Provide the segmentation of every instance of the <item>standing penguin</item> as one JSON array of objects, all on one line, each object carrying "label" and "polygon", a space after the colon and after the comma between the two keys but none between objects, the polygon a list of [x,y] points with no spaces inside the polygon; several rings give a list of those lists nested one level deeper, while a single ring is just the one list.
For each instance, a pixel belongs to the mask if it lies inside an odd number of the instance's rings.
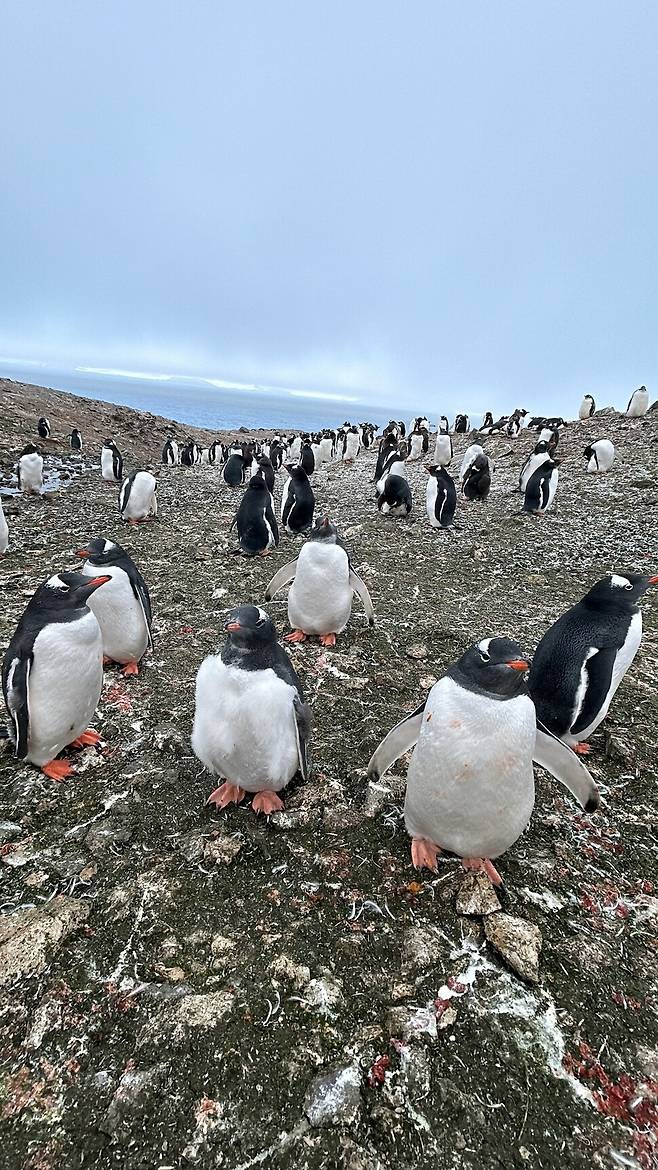
[{"label": "standing penguin", "polygon": [[658,583],[658,576],[636,573],[613,574],[598,581],[579,603],[562,615],[541,639],[534,656],[529,678],[529,691],[536,707],[538,721],[580,754],[590,751],[586,741],[604,719],[615,693],[639,648],[642,635],[642,615],[637,603],[649,587]]},{"label": "standing penguin", "polygon": [[595,400],[591,394],[585,394],[580,405],[578,415],[579,420],[584,421],[593,415],[596,409]]},{"label": "standing penguin", "polygon": [[118,506],[123,520],[133,525],[157,518],[158,507],[157,502],[157,481],[155,475],[149,470],[135,470],[124,479],[119,493]]},{"label": "standing penguin", "polygon": [[234,449],[229,456],[222,469],[222,479],[231,487],[239,487],[244,483],[247,469],[253,461],[253,456],[244,448],[237,451]]},{"label": "standing penguin", "polygon": [[524,494],[529,480],[535,471],[546,461],[550,459],[549,445],[546,441],[540,440],[536,444],[532,453],[527,457],[522,466],[519,477],[519,490]]},{"label": "standing penguin", "polygon": [[462,481],[462,492],[465,498],[470,501],[478,500],[483,501],[489,494],[491,483],[491,476],[489,460],[485,453],[476,455],[466,472]]},{"label": "standing penguin", "polygon": [[314,526],[297,559],[276,572],[265,593],[266,602],[289,582],[293,582],[288,597],[288,617],[293,630],[284,640],[291,642],[303,642],[308,635],[317,635],[323,646],[333,646],[350,619],[353,593],[358,593],[363,602],[369,624],[374,626],[374,610],[366,585],[351,567],[348,554],[339,537],[336,526],[326,517]]},{"label": "standing penguin", "polygon": [[301,466],[286,465],[285,469],[290,477],[284,483],[281,502],[281,517],[282,523],[288,532],[293,535],[298,535],[312,527],[315,504],[315,497],[307,474]]},{"label": "standing penguin", "polygon": [[523,511],[535,515],[542,515],[552,507],[558,484],[558,462],[549,458],[543,461],[536,469],[528,479],[525,490]]},{"label": "standing penguin", "polygon": [[454,434],[464,434],[468,432],[469,428],[469,416],[465,414],[457,414],[455,419],[454,430]]},{"label": "standing penguin", "polygon": [[459,856],[465,869],[484,871],[496,886],[503,882],[492,862],[515,843],[528,824],[534,805],[533,759],[565,785],[587,812],[598,808],[598,794],[590,773],[560,741],[538,727],[532,699],[526,694],[524,674],[529,665],[517,643],[506,637],[484,638],[468,650],[432,688],[425,702],[390,731],[374,753],[368,766],[368,778],[377,781],[400,755],[414,748],[408,771],[405,804],[405,823],[412,840],[411,850],[413,866],[437,871],[437,856],[443,849]]},{"label": "standing penguin", "polygon": [[267,554],[272,546],[277,546],[279,542],[279,532],[272,506],[272,497],[263,476],[259,473],[251,477],[240,502],[234,522],[237,527],[239,547],[236,551],[241,552],[250,557]]},{"label": "standing penguin", "polygon": [[309,477],[315,472],[315,457],[313,447],[310,441],[307,439],[302,442],[299,464]]},{"label": "standing penguin", "polygon": [[101,736],[87,728],[100,698],[103,675],[101,630],[87,603],[94,591],[109,582],[108,574],[90,578],[79,573],[63,572],[50,578],[36,590],[21,618],[4,657],[2,668],[2,684],[5,703],[13,724],[12,733],[16,758],[36,764],[49,779],[62,780],[72,772],[70,764],[55,757],[67,746],[81,747],[98,743]]},{"label": "standing penguin", "polygon": [[23,450],[17,464],[17,476],[19,489],[26,494],[41,494],[43,487],[43,458],[34,444],[28,443]]},{"label": "standing penguin", "polygon": [[447,416],[444,415],[440,417],[438,428],[438,434],[449,434],[449,424]]},{"label": "standing penguin", "polygon": [[119,451],[112,438],[105,439],[101,451],[101,472],[103,480],[109,483],[120,482],[123,476],[123,459]]},{"label": "standing penguin", "polygon": [[212,792],[207,801],[221,808],[241,801],[247,792],[255,794],[251,805],[255,812],[272,813],[284,807],[278,794],[299,770],[306,781],[309,774],[308,747],[312,720],[310,708],[304,701],[301,685],[288,657],[276,639],[276,630],[268,614],[258,607],[247,605],[234,609],[225,627],[228,637],[220,653],[205,658],[197,674],[195,714],[191,742],[193,751],[211,773],[223,777],[224,782]]},{"label": "standing penguin", "polygon": [[45,415],[39,418],[37,425],[38,435],[43,439],[49,439],[51,432],[51,428],[49,420]]},{"label": "standing penguin", "polygon": [[8,550],[9,536],[9,531],[2,505],[2,499],[0,496],[0,555],[3,555]]},{"label": "standing penguin", "polygon": [[609,471],[613,464],[615,457],[615,449],[613,443],[607,439],[600,439],[586,447],[583,453],[587,463],[587,473],[603,473]]},{"label": "standing penguin", "polygon": [[434,453],[434,464],[443,467],[447,467],[451,463],[453,456],[453,448],[452,439],[449,434],[444,434],[439,432],[436,437]]},{"label": "standing penguin", "polygon": [[644,385],[634,391],[628,403],[626,413],[628,417],[641,417],[647,412],[649,401],[648,391]]},{"label": "standing penguin", "polygon": [[152,613],[149,593],[146,583],[129,554],[117,543],[100,537],[91,539],[76,554],[86,560],[81,571],[87,577],[95,578],[102,574],[107,576],[107,584],[101,592],[92,594],[88,603],[98,622],[101,630],[104,661],[120,663],[124,676],[138,675],[139,663],[148,649],[152,648]]},{"label": "standing penguin", "polygon": [[273,495],[275,487],[275,471],[269,456],[261,455],[258,459],[258,466],[262,476],[266,484],[268,491]]},{"label": "standing penguin", "polygon": [[171,434],[167,438],[163,446],[161,459],[163,464],[173,466],[178,464],[179,460],[179,449],[178,444]]},{"label": "standing penguin", "polygon": [[407,457],[408,461],[415,461],[420,459],[421,457],[426,456],[429,448],[429,438],[428,431],[424,428],[418,428],[409,435],[409,453]]},{"label": "standing penguin", "polygon": [[73,428],[69,437],[71,449],[78,452],[82,452],[82,435],[78,428]]},{"label": "standing penguin", "polygon": [[431,526],[435,528],[449,528],[453,523],[457,500],[455,484],[446,468],[433,465],[426,468],[429,474],[426,490],[426,509]]},{"label": "standing penguin", "polygon": [[360,447],[360,440],[359,433],[356,426],[351,426],[345,434],[342,452],[342,458],[345,463],[353,463],[359,455]]}]

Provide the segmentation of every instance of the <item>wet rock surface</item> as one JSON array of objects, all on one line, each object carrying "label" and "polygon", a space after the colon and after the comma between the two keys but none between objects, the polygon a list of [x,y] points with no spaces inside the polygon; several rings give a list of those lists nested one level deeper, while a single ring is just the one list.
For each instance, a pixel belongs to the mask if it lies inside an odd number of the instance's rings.
[{"label": "wet rock surface", "polygon": [[[654,569],[655,512],[634,482],[658,477],[658,417],[632,423],[614,414],[571,427],[560,441],[565,460],[554,510],[539,522],[520,516],[515,480],[532,437],[486,442],[498,465],[487,505],[459,505],[459,532],[436,533],[425,522],[423,465],[408,465],[415,509],[408,521],[387,521],[374,514],[371,455],[316,475],[317,504],[336,519],[373,596],[378,624],[369,631],[359,605],[334,651],[311,642],[290,651],[314,712],[313,779],[289,786],[284,814],[258,819],[246,804],[220,812],[204,803],[217,782],[202,771],[189,746],[196,669],[221,640],[226,611],[241,600],[260,602],[271,574],[298,553],[299,542],[284,535],[275,556],[252,562],[231,556],[230,525],[238,500],[211,467],[160,471],[160,523],[129,531],[118,522],[115,494],[92,468],[43,501],[18,498],[10,505],[10,553],[0,561],[0,640],[3,651],[33,588],[50,573],[76,564],[71,552],[84,537],[103,534],[129,546],[152,590],[156,645],[136,679],[107,669],[96,721],[106,746],[71,754],[76,774],[58,786],[0,749],[0,868],[3,940],[37,929],[0,989],[3,1154],[8,1169],[211,1167],[398,1169],[430,1165],[480,1170],[508,1167],[654,1167],[658,1128],[655,1101],[658,994],[656,964],[658,599],[650,593],[642,604],[646,637],[593,745],[589,765],[602,792],[601,811],[586,817],[560,787],[537,769],[537,802],[529,830],[497,864],[506,885],[501,911],[454,859],[440,858],[438,875],[413,870],[403,820],[405,760],[375,785],[367,784],[366,762],[381,738],[475,638],[509,632],[531,653],[545,628],[597,578],[612,568]],[[2,399],[0,457],[5,477],[41,412],[99,441],[112,431],[130,466],[157,458],[168,423],[119,408],[12,386]],[[538,985],[522,979],[484,936],[505,914],[542,933]],[[587,477],[579,454],[592,438],[606,435],[619,447],[612,475]],[[317,1085],[333,1076],[346,1090],[337,1107],[328,1101]],[[268,606],[282,634],[287,628],[284,592]],[[456,442],[455,473],[469,437]],[[37,925],[55,914],[55,935]],[[70,457],[55,440],[52,459]]]}]

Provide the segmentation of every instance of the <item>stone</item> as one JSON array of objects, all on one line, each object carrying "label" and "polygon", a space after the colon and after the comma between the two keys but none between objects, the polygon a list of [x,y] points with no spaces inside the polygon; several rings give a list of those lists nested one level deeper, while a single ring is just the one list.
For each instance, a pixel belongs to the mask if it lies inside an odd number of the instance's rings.
[{"label": "stone", "polygon": [[401,1006],[390,1009],[387,1016],[387,1028],[389,1035],[399,1037],[405,1041],[420,1040],[427,1036],[430,1040],[437,1040],[437,1030],[436,1013],[432,1002],[422,1006]]},{"label": "stone", "polygon": [[0,918],[0,986],[17,979],[41,973],[48,965],[50,952],[84,924],[89,917],[91,908],[88,902],[59,895],[44,906],[13,913]]},{"label": "stone", "polygon": [[412,644],[406,648],[405,653],[407,657],[416,660],[424,660],[428,658],[428,652],[427,647],[422,644]]},{"label": "stone", "polygon": [[500,912],[487,916],[484,920],[485,935],[490,944],[512,970],[523,979],[534,984],[539,983],[539,958],[542,945],[542,935],[537,926],[525,920]]},{"label": "stone", "polygon": [[380,781],[375,782],[371,781],[367,786],[364,805],[364,815],[368,818],[374,818],[389,804],[393,802],[393,793],[390,787]]},{"label": "stone", "polygon": [[324,810],[324,825],[328,832],[339,832],[343,830],[355,827],[363,822],[363,815],[358,809],[347,807],[333,806]]},{"label": "stone", "polygon": [[133,1124],[142,1125],[137,1119],[145,1113],[150,1103],[163,1082],[168,1069],[167,1064],[161,1063],[153,1067],[142,1070],[127,1069],[122,1075],[106,1114],[99,1124],[100,1130],[119,1141],[127,1141],[130,1137]]},{"label": "stone", "polygon": [[183,746],[184,742],[183,736],[174,724],[161,724],[154,729],[152,737],[156,749],[161,752],[174,753]]},{"label": "stone", "polygon": [[275,979],[289,983],[297,990],[302,990],[310,982],[311,974],[308,966],[296,963],[286,955],[281,954],[272,961],[268,968],[268,973]]},{"label": "stone", "polygon": [[458,891],[456,901],[456,909],[459,914],[474,916],[485,916],[497,912],[501,909],[501,905],[490,880],[486,874],[474,871],[466,875]]},{"label": "stone", "polygon": [[21,836],[24,831],[22,827],[18,824],[9,820],[0,820],[0,842],[4,843],[10,841],[12,841]]},{"label": "stone", "polygon": [[228,835],[220,834],[208,840],[207,840],[203,848],[203,855],[204,859],[211,861],[215,864],[221,864],[228,865],[236,858],[241,848],[241,842],[237,839]]},{"label": "stone", "polygon": [[400,1060],[400,1068],[405,1094],[411,1101],[416,1101],[426,1097],[430,1090],[430,1062],[425,1048],[418,1046],[406,1046],[401,1049]]},{"label": "stone", "polygon": [[407,973],[425,970],[438,962],[442,954],[442,943],[435,933],[429,928],[419,927],[411,927],[405,931],[402,947],[402,972]]},{"label": "stone", "polygon": [[304,1111],[311,1125],[318,1128],[354,1125],[358,1118],[361,1101],[361,1074],[357,1065],[352,1064],[347,1066],[334,1068],[315,1079],[307,1090],[304,1102]]},{"label": "stone", "polygon": [[324,972],[320,978],[311,980],[308,984],[305,996],[305,1003],[314,1008],[324,1015],[331,1016],[335,1014],[334,1010],[342,999],[342,982],[328,972]]},{"label": "stone", "polygon": [[166,1003],[160,1010],[144,1027],[138,1036],[138,1048],[154,1043],[180,1042],[185,1039],[190,1030],[216,1028],[230,1012],[234,1001],[234,994],[224,989],[219,991],[202,994],[186,994],[182,997]]}]

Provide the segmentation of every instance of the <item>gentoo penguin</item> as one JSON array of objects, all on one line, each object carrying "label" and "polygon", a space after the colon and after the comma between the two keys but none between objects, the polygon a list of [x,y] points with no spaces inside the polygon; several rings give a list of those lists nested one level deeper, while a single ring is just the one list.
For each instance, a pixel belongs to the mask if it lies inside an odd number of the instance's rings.
[{"label": "gentoo penguin", "polygon": [[308,752],[312,713],[304,700],[301,686],[289,658],[276,639],[276,630],[268,614],[257,606],[240,606],[232,612],[225,627],[228,637],[220,653],[207,657],[199,669],[196,680],[196,701],[191,744],[196,755],[210,772],[223,778],[225,782],[212,792],[207,802],[222,808],[241,801],[247,792],[255,794],[252,803],[254,811],[269,814],[284,807],[278,794],[299,770],[306,781],[309,773]]},{"label": "gentoo penguin", "polygon": [[326,431],[323,436],[320,443],[320,455],[323,463],[332,461],[334,457],[334,436],[332,432]]},{"label": "gentoo penguin", "polygon": [[107,576],[108,582],[102,591],[92,594],[88,602],[89,607],[95,615],[101,629],[104,661],[120,663],[124,676],[139,674],[138,664],[148,649],[152,648],[152,615],[149,591],[143,578],[127,551],[115,542],[99,537],[88,540],[85,546],[77,551],[78,556],[86,559],[81,571],[85,576],[95,578],[102,574]]},{"label": "gentoo penguin", "polygon": [[453,523],[457,500],[456,490],[454,481],[445,467],[432,465],[427,467],[429,475],[426,490],[426,509],[431,526],[435,528],[449,528]]},{"label": "gentoo penguin", "polygon": [[658,576],[636,573],[614,573],[598,581],[582,600],[560,617],[542,638],[535,653],[529,678],[529,692],[536,706],[538,721],[581,754],[590,750],[585,741],[596,729],[605,717],[615,693],[639,648],[642,634],[642,615],[637,603],[650,586],[658,584]]},{"label": "gentoo penguin", "polygon": [[409,515],[412,509],[412,494],[406,477],[396,472],[389,472],[385,478],[382,493],[378,496],[377,503],[378,510],[384,515],[389,514],[395,516]]},{"label": "gentoo penguin", "polygon": [[18,461],[17,470],[18,486],[20,490],[26,494],[41,494],[43,487],[43,459],[35,445],[28,442],[24,448]]},{"label": "gentoo penguin", "polygon": [[290,461],[294,463],[299,463],[301,452],[302,440],[300,435],[295,434],[291,436],[288,454]]},{"label": "gentoo penguin", "polygon": [[514,438],[518,436],[523,426],[523,420],[526,413],[518,409],[513,412],[509,418],[505,429],[508,436]]},{"label": "gentoo penguin", "polygon": [[2,500],[0,496],[0,555],[3,555],[8,550],[9,536],[9,532],[7,523],[2,506]]},{"label": "gentoo penguin", "polygon": [[278,571],[266,589],[264,600],[268,601],[291,580],[293,582],[288,596],[288,618],[293,631],[284,638],[290,642],[303,642],[309,634],[318,636],[322,645],[333,646],[350,619],[353,593],[357,592],[363,602],[369,624],[374,625],[374,610],[366,585],[351,567],[348,554],[339,537],[337,529],[327,516],[315,525],[296,559]]},{"label": "gentoo penguin", "polygon": [[613,443],[607,439],[600,439],[586,447],[583,452],[584,456],[587,461],[587,473],[603,473],[610,470],[615,458],[615,449]]},{"label": "gentoo penguin", "polygon": [[40,438],[45,439],[49,438],[51,433],[51,428],[49,420],[45,415],[39,418],[37,425],[37,428]]},{"label": "gentoo penguin", "polygon": [[642,417],[647,411],[649,403],[649,396],[645,385],[634,391],[628,403],[626,413],[628,417]]},{"label": "gentoo penguin", "polygon": [[269,456],[261,455],[258,459],[258,466],[262,476],[266,484],[268,491],[273,495],[275,487],[275,471]]},{"label": "gentoo penguin", "polygon": [[315,504],[315,497],[308,476],[301,465],[296,466],[288,464],[285,468],[289,477],[284,484],[281,502],[281,517],[282,523],[288,532],[293,535],[298,535],[312,527]]},{"label": "gentoo penguin", "polygon": [[434,464],[438,466],[444,467],[448,467],[453,457],[453,447],[451,435],[441,433],[437,433],[434,452]]},{"label": "gentoo penguin", "polygon": [[284,454],[284,449],[282,443],[277,439],[270,444],[269,455],[270,460],[275,471],[280,470],[283,464]]},{"label": "gentoo penguin", "polygon": [[101,451],[101,472],[103,480],[109,483],[121,481],[123,474],[123,459],[119,451],[112,438],[105,439]]},{"label": "gentoo penguin", "polygon": [[161,459],[163,464],[173,466],[178,464],[179,460],[179,449],[178,444],[171,434],[166,440],[163,446]]},{"label": "gentoo penguin", "polygon": [[358,430],[354,425],[347,430],[344,439],[342,453],[342,458],[345,463],[352,463],[355,461],[359,454],[361,442]]},{"label": "gentoo penguin", "polygon": [[477,457],[485,454],[483,447],[477,443],[473,443],[468,447],[463,456],[459,476],[462,487],[465,478],[470,468]]},{"label": "gentoo penguin", "polygon": [[562,743],[538,726],[534,705],[526,691],[524,673],[529,665],[518,644],[506,637],[488,637],[471,647],[432,688],[425,702],[389,732],[367,765],[369,778],[375,781],[404,753],[414,748],[408,771],[405,804],[405,823],[412,840],[411,850],[413,866],[437,871],[437,856],[443,849],[460,857],[464,868],[484,871],[496,886],[503,882],[492,862],[514,844],[529,823],[534,804],[533,760],[563,783],[588,812],[598,807],[598,794],[590,773]]},{"label": "gentoo penguin", "polygon": [[222,479],[231,487],[239,487],[244,483],[247,469],[253,463],[253,456],[246,448],[242,448],[239,452],[234,450],[231,452],[222,469]]},{"label": "gentoo penguin", "polygon": [[389,432],[384,434],[380,442],[373,477],[373,481],[378,482],[381,478],[385,467],[393,455],[397,454],[398,446],[398,438],[394,432]]},{"label": "gentoo penguin", "polygon": [[157,517],[158,508],[157,503],[157,481],[155,476],[150,470],[135,470],[124,479],[119,494],[118,505],[122,519],[133,525]]},{"label": "gentoo penguin", "polygon": [[299,464],[309,477],[315,472],[315,456],[311,442],[308,439],[302,442]]},{"label": "gentoo penguin", "polygon": [[462,482],[462,492],[465,498],[470,501],[477,500],[483,501],[489,494],[491,483],[491,476],[489,460],[485,453],[477,455],[467,470]]},{"label": "gentoo penguin", "polygon": [[438,434],[449,434],[449,425],[448,418],[444,415],[440,417],[438,428]]},{"label": "gentoo penguin", "polygon": [[87,730],[100,698],[103,675],[101,630],[87,603],[93,592],[111,579],[105,574],[90,578],[74,572],[63,572],[52,577],[38,588],[21,617],[3,660],[2,681],[5,703],[13,724],[12,733],[16,758],[34,763],[52,780],[62,780],[73,771],[68,763],[55,758],[65,747],[92,745],[100,740],[99,734]]},{"label": "gentoo penguin", "polygon": [[468,432],[469,428],[469,416],[465,414],[457,414],[455,419],[454,430],[454,434],[464,434]]},{"label": "gentoo penguin", "polygon": [[549,458],[543,461],[533,472],[527,481],[524,497],[523,511],[535,515],[542,515],[552,507],[558,484],[559,473],[558,469],[559,465],[558,461]]},{"label": "gentoo penguin", "polygon": [[548,450],[551,455],[555,454],[559,441],[559,429],[546,426],[541,429],[539,435],[538,442],[546,442],[548,445]]},{"label": "gentoo penguin", "polygon": [[545,441],[539,440],[531,453],[526,459],[521,468],[519,479],[519,491],[524,493],[529,480],[535,471],[546,461],[550,459],[549,444]]},{"label": "gentoo penguin", "polygon": [[73,428],[69,437],[70,445],[71,449],[78,452],[82,451],[82,435],[78,428]]},{"label": "gentoo penguin", "polygon": [[392,474],[406,478],[406,471],[405,464],[408,453],[408,448],[405,442],[401,441],[392,448],[389,448],[383,462],[381,474],[376,484],[376,492],[378,496],[383,493],[388,475]]},{"label": "gentoo penguin", "polygon": [[585,394],[580,405],[578,415],[579,420],[584,421],[593,415],[596,409],[595,400],[591,394]]},{"label": "gentoo penguin", "polygon": [[479,431],[485,432],[493,427],[494,423],[493,416],[492,412],[486,411]]},{"label": "gentoo penguin", "polygon": [[221,442],[217,440],[213,440],[208,449],[208,461],[210,465],[215,465],[217,461],[222,459],[222,446]]},{"label": "gentoo penguin", "polygon": [[181,466],[192,467],[201,462],[202,454],[200,446],[192,439],[189,439],[185,446],[181,450],[180,456]]},{"label": "gentoo penguin", "polygon": [[238,551],[247,556],[266,555],[272,546],[277,546],[279,542],[279,531],[273,510],[272,497],[263,476],[260,472],[252,476],[242,497],[235,518],[239,543]]},{"label": "gentoo penguin", "polygon": [[429,448],[429,438],[428,431],[424,428],[420,428],[413,431],[409,436],[409,453],[407,457],[408,461],[415,461],[427,455]]}]

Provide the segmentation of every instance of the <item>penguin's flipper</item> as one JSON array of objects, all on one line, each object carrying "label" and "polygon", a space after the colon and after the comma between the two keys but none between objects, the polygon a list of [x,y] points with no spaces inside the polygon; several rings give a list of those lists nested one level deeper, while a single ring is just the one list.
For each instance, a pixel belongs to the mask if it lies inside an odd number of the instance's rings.
[{"label": "penguin's flipper", "polygon": [[538,724],[533,760],[567,788],[586,812],[594,812],[599,806],[599,794],[591,774],[573,751],[544,727]]},{"label": "penguin's flipper", "polygon": [[14,754],[17,759],[25,759],[28,749],[29,723],[29,677],[33,659],[31,653],[23,654],[19,653],[5,664],[3,674],[3,688],[6,704],[14,726],[15,749]]},{"label": "penguin's flipper", "polygon": [[296,737],[300,771],[304,782],[308,780],[310,772],[310,750],[309,746],[312,723],[312,712],[310,706],[303,702],[297,694],[293,701]]},{"label": "penguin's flipper", "polygon": [[375,624],[375,616],[373,604],[366,584],[354,570],[350,570],[350,585],[353,591],[358,594],[364,606],[365,612],[370,626]]},{"label": "penguin's flipper", "polygon": [[279,536],[279,531],[276,519],[273,510],[271,500],[271,494],[265,510],[265,518],[271,529],[274,539],[275,546],[278,546],[280,537]]},{"label": "penguin's flipper", "polygon": [[285,585],[294,579],[297,571],[297,557],[293,561],[279,569],[270,582],[265,591],[264,600],[268,601]]},{"label": "penguin's flipper", "polygon": [[134,573],[129,573],[129,579],[133,593],[141,608],[147,629],[149,649],[153,649],[152,622],[152,612],[149,592],[145,582],[140,573],[137,571]]},{"label": "penguin's flipper", "polygon": [[576,720],[570,729],[572,734],[576,735],[580,732],[591,727],[604,705],[610,691],[614,667],[618,650],[614,647],[604,647],[591,652],[585,662],[585,670],[587,678],[587,683],[584,699]]},{"label": "penguin's flipper", "polygon": [[388,771],[398,758],[413,747],[417,742],[420,734],[425,703],[424,701],[418,708],[395,726],[382,741],[371,758],[368,765],[367,773],[369,780],[377,780]]}]

